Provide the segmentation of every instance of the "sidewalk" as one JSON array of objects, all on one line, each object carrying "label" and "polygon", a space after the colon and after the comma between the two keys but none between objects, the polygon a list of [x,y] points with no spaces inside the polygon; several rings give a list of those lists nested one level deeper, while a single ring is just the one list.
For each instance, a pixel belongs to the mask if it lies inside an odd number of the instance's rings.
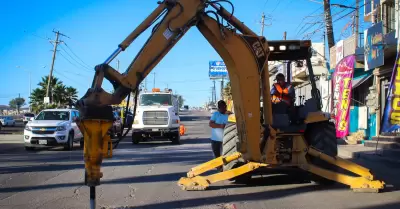
[{"label": "sidewalk", "polygon": [[338,156],[347,159],[362,159],[370,161],[379,162],[392,166],[396,166],[400,167],[400,155],[399,158],[385,154],[389,151],[387,150],[383,150],[379,148],[377,150],[374,148],[370,147],[366,147],[362,144],[359,144],[355,145],[339,145],[338,148]]}]

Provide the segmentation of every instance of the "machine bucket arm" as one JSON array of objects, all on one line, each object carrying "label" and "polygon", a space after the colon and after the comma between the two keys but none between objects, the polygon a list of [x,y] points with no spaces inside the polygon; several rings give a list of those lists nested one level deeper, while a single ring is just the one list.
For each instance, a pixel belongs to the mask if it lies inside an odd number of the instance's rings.
[{"label": "machine bucket arm", "polygon": [[[114,104],[119,104],[131,91],[135,91],[141,82],[191,27],[196,25],[203,35],[219,54],[226,63],[231,83],[233,99],[235,104],[235,113],[241,141],[241,149],[244,159],[259,161],[261,157],[259,142],[261,133],[260,120],[260,105],[259,101],[261,92],[269,92],[269,79],[261,77],[269,73],[261,73],[267,68],[268,46],[264,37],[258,36],[222,7],[199,0],[188,0],[184,1],[164,1],[141,25],[130,34],[126,40],[119,45],[122,51],[145,29],[166,9],[166,14],[159,23],[154,26],[151,36],[130,65],[125,73],[121,74],[106,63],[96,66],[96,73],[92,87],[80,101],[79,105],[85,107],[102,107]],[[104,91],[101,86],[104,77],[114,85],[115,91],[112,95]],[[221,17],[238,28],[228,29],[217,21]],[[214,7],[216,11],[205,11],[207,6]],[[216,15],[216,19],[211,18],[208,14]],[[236,33],[238,29],[242,34]],[[268,94],[263,98],[269,98]]]}]

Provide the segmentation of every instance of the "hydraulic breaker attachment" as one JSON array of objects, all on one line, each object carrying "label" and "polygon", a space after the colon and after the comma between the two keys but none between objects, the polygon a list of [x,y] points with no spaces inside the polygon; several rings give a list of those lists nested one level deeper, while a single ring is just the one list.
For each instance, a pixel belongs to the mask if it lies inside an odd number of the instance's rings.
[{"label": "hydraulic breaker attachment", "polygon": [[95,186],[100,185],[100,179],[103,175],[100,169],[103,157],[108,156],[108,146],[111,146],[110,142],[111,142],[110,136],[108,135],[108,131],[112,125],[113,121],[113,117],[111,105],[104,107],[84,107],[80,109],[81,117],[78,122],[79,129],[80,129],[84,136],[84,151],[85,173],[85,185],[90,186],[90,202],[91,208],[95,208]]},{"label": "hydraulic breaker attachment", "polygon": [[103,139],[103,158],[112,158],[113,148],[111,138],[108,134],[106,134]]},{"label": "hydraulic breaker attachment", "polygon": [[187,174],[188,177],[183,177],[178,181],[178,185],[184,190],[192,191],[195,190],[203,190],[207,189],[210,184],[225,180],[227,180],[251,171],[263,166],[267,166],[266,164],[250,162],[244,165],[237,168],[215,174],[207,176],[197,176],[210,170],[218,167],[228,163],[241,157],[240,153],[237,152],[233,154],[225,157],[222,156],[207,162],[191,169]]},{"label": "hydraulic breaker attachment", "polygon": [[332,157],[321,152],[311,147],[310,146],[307,153],[312,156],[319,158],[329,163],[356,174],[360,177],[356,177],[343,174],[325,169],[319,167],[309,163],[305,165],[300,166],[302,169],[310,172],[325,178],[337,182],[348,185],[355,192],[369,192],[376,193],[383,189],[385,184],[383,181],[375,180],[373,176],[368,169],[354,163],[350,161],[343,159],[339,157]]}]

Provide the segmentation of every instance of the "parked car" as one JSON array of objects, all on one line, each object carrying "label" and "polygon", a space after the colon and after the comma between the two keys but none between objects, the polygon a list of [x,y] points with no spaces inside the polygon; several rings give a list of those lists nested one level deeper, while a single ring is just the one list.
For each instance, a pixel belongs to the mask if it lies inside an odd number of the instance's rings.
[{"label": "parked car", "polygon": [[72,109],[47,109],[40,112],[33,120],[28,122],[25,127],[24,134],[25,150],[32,150],[37,147],[48,147],[63,146],[65,150],[73,150],[73,142],[78,142],[83,141],[83,136],[76,123],[76,121],[79,117],[79,111]]},{"label": "parked car", "polygon": [[36,116],[32,113],[25,113],[23,116],[23,122],[25,126],[29,121],[35,117]]},{"label": "parked car", "polygon": [[127,128],[132,127],[133,121],[133,113],[129,111],[125,114],[124,128]]},{"label": "parked car", "polygon": [[0,116],[0,125],[3,126],[15,126],[15,121],[12,116]]},{"label": "parked car", "polygon": [[122,120],[118,112],[116,111],[113,112],[114,117],[113,124],[109,131],[110,136],[112,139],[116,137],[120,137],[121,136],[122,124]]},{"label": "parked car", "polygon": [[216,107],[211,107],[210,109],[210,113],[213,114],[213,113],[218,111],[218,108]]}]

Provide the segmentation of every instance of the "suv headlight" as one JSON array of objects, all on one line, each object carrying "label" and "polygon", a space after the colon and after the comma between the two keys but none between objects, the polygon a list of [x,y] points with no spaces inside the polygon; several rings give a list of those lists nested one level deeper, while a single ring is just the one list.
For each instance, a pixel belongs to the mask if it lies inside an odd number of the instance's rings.
[{"label": "suv headlight", "polygon": [[66,129],[66,127],[64,126],[58,126],[56,129],[56,131],[65,131]]},{"label": "suv headlight", "polygon": [[32,131],[32,127],[27,125],[25,126],[25,130],[30,131]]}]

